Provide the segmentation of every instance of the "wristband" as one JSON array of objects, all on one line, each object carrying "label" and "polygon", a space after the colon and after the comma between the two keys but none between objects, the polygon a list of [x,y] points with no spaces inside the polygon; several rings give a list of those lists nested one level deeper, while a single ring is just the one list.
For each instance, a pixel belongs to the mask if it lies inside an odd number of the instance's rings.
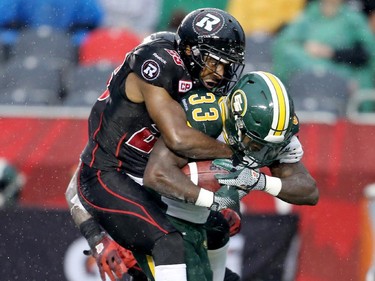
[{"label": "wristband", "polygon": [[196,206],[200,206],[209,208],[210,207],[211,207],[214,202],[214,193],[208,190],[201,188],[197,199],[195,203]]},{"label": "wristband", "polygon": [[282,187],[282,183],[280,178],[269,176],[266,175],[266,182],[264,191],[274,196],[277,196],[280,192]]},{"label": "wristband", "polygon": [[96,244],[103,238],[104,234],[101,228],[98,223],[93,219],[95,218],[91,218],[87,220],[80,224],[79,229],[82,235],[84,236],[88,243],[91,248],[95,247]]}]

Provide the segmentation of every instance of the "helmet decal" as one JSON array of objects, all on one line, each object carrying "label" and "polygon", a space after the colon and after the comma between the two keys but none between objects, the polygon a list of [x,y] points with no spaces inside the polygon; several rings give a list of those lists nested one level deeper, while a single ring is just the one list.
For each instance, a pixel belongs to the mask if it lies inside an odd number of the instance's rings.
[{"label": "helmet decal", "polygon": [[247,101],[246,94],[241,89],[237,89],[239,90],[235,91],[231,99],[231,107],[232,111],[237,113],[242,116],[244,116],[247,111]]},{"label": "helmet decal", "polygon": [[255,72],[262,77],[267,84],[272,96],[274,107],[272,127],[269,133],[269,136],[282,136],[284,135],[289,123],[289,119],[290,111],[289,104],[288,95],[285,94],[286,90],[284,86],[278,78],[272,74],[265,72]]},{"label": "helmet decal", "polygon": [[207,13],[201,13],[196,16],[193,21],[193,29],[197,34],[202,35],[213,35],[220,31],[223,28],[225,21],[223,17],[220,13],[213,11],[211,11]]}]

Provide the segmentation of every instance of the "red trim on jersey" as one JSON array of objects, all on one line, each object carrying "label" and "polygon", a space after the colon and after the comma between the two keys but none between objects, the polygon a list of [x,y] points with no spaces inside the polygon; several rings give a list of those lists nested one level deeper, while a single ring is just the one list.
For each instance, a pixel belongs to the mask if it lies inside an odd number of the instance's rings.
[{"label": "red trim on jersey", "polygon": [[[81,196],[85,201],[88,204],[95,209],[111,213],[118,213],[128,215],[135,216],[141,219],[158,228],[158,229],[166,234],[170,233],[169,232],[161,227],[151,216],[144,208],[143,206],[118,194],[115,193],[106,186],[100,177],[101,171],[97,171],[97,176],[98,180],[103,188],[109,193],[115,197],[127,202],[128,202],[139,207],[146,215],[147,216],[143,216],[137,213],[132,212],[128,211],[112,209],[100,207],[92,203],[88,200],[86,198],[82,193],[80,188],[78,188],[79,192]],[[80,185],[79,176],[77,180],[78,182],[79,187]]]},{"label": "red trim on jersey", "polygon": [[90,168],[91,166],[92,168],[95,161],[95,155],[97,150],[99,146],[97,143],[92,152],[92,159],[90,163]]},{"label": "red trim on jersey", "polygon": [[102,112],[100,116],[100,121],[98,127],[95,131],[93,135],[93,139],[95,139],[97,134],[98,134],[99,130],[100,131],[102,123],[104,113]]},{"label": "red trim on jersey", "polygon": [[[103,117],[103,111],[100,116],[100,119],[98,127],[95,131],[93,135],[93,139],[95,140],[96,139],[96,135],[97,135],[101,128]],[[92,153],[92,159],[90,163],[90,167],[92,167],[95,161],[95,155],[97,150],[99,146],[98,143],[93,150]]]},{"label": "red trim on jersey", "polygon": [[[127,134],[128,133],[125,133],[118,143],[116,150],[116,157],[118,157],[120,151],[121,145],[122,144],[124,139],[126,138]],[[122,165],[122,161],[120,159],[118,163],[118,167],[119,169]]]}]

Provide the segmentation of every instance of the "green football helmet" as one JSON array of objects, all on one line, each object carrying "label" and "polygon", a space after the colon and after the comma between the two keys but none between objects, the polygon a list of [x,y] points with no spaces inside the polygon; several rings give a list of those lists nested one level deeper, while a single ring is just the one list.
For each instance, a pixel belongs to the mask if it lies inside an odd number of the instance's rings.
[{"label": "green football helmet", "polygon": [[293,103],[282,82],[273,74],[260,71],[247,73],[243,75],[226,99],[226,108],[224,124],[224,133],[226,141],[232,146],[239,160],[252,167],[260,167],[267,166],[274,162],[279,152],[283,148],[289,143],[292,136],[298,129],[298,120],[294,113]]}]

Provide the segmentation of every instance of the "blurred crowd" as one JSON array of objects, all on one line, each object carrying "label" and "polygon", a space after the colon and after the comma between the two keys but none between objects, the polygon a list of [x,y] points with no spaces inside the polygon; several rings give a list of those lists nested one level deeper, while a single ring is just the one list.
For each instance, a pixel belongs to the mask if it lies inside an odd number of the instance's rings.
[{"label": "blurred crowd", "polygon": [[[0,70],[0,104],[23,104],[82,106],[91,105],[105,88],[105,84],[113,68],[122,62],[126,53],[142,41],[144,37],[156,31],[166,30],[175,31],[182,18],[192,10],[203,7],[214,7],[226,10],[240,21],[247,36],[246,71],[263,70],[272,72],[279,76],[290,89],[298,107],[305,110],[327,110],[337,115],[345,115],[348,102],[355,96],[359,100],[357,109],[361,112],[375,112],[375,0],[276,0],[272,1],[254,0],[207,0],[197,1],[175,0],[38,0],[0,0]],[[325,87],[313,87],[319,84]]]}]

